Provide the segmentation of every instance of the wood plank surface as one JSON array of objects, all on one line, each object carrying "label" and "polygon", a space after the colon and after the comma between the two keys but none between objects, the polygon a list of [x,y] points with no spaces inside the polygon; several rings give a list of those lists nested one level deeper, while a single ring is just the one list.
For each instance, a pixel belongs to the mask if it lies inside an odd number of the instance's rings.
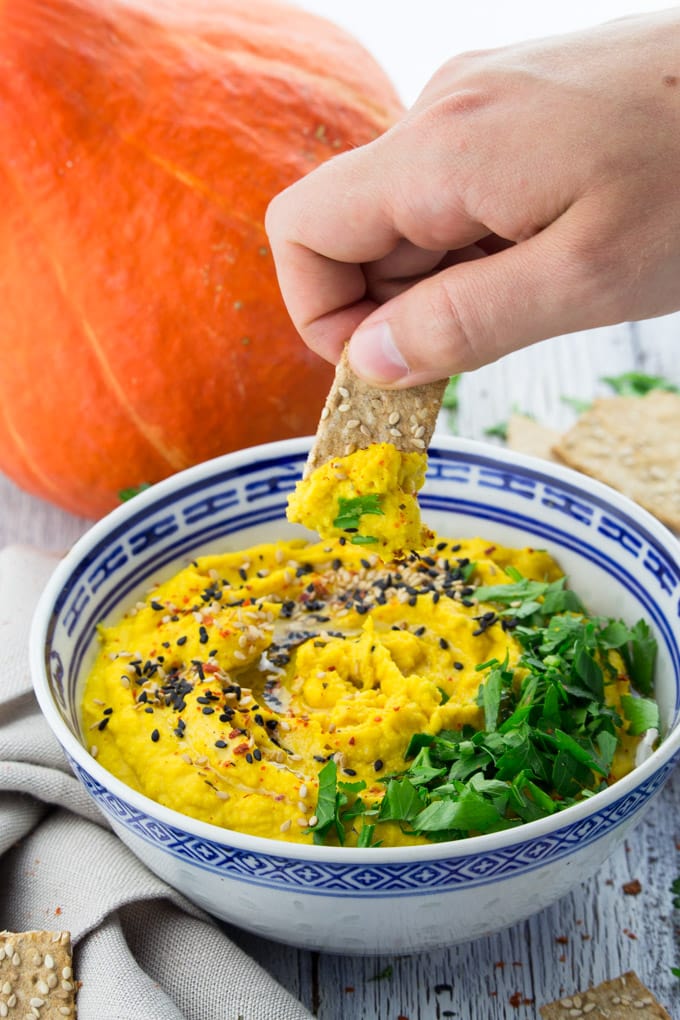
[{"label": "wood plank surface", "polygon": [[[680,875],[680,775],[677,771],[644,819],[596,876],[553,906],[496,935],[437,952],[397,958],[353,958],[299,951],[232,930],[232,935],[321,1020],[499,1020],[537,1018],[539,1005],[633,968],[676,1019],[680,1020],[680,982],[670,970],[680,967],[680,912],[672,909],[671,882]],[[575,412],[562,397],[588,398],[609,392],[600,377],[632,370],[664,375],[680,386],[680,315],[637,324],[627,324],[556,339],[511,355],[462,379],[456,429],[463,435],[483,439],[488,428],[506,420],[513,409],[533,414],[541,422],[563,430],[574,420]],[[65,551],[90,524],[19,491],[8,479],[0,477],[0,545],[17,542],[56,552]],[[626,893],[623,886],[636,878],[642,887],[637,895]],[[446,431],[452,423],[444,412],[439,429]]]}]

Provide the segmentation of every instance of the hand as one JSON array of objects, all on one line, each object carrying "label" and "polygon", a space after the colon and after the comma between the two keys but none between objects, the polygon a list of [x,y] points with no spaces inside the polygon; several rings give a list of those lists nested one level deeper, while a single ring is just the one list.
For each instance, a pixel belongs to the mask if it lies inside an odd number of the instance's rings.
[{"label": "hand", "polygon": [[625,320],[647,318],[680,309],[680,8],[648,16],[625,18],[589,31],[454,58],[439,69],[405,117],[376,141],[332,159],[274,198],[265,219],[283,296],[297,329],[310,347],[334,363],[348,338],[350,362],[358,374],[379,385],[410,386],[481,366],[509,352],[547,337]]}]

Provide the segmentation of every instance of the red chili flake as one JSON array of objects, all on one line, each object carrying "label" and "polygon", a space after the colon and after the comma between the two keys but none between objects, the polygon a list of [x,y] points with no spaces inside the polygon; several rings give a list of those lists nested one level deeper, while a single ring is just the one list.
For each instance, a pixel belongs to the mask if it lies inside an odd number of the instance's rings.
[{"label": "red chili flake", "polygon": [[520,992],[516,992],[509,996],[509,1004],[514,1008],[519,1008],[522,1004],[522,995]]},{"label": "red chili flake", "polygon": [[239,736],[241,735],[241,731],[238,729],[232,729],[234,730],[230,731],[228,735],[229,739],[234,739]]},{"label": "red chili flake", "polygon": [[374,717],[374,722],[378,723],[382,722],[382,717],[380,716],[376,716],[378,717]]},{"label": "red chili flake", "polygon": [[491,545],[493,546],[490,546],[484,550],[484,555],[491,555],[495,550],[495,545]]},{"label": "red chili flake", "polygon": [[495,968],[503,969],[506,966],[505,961],[499,961],[494,964]]},{"label": "red chili flake", "polygon": [[591,940],[592,936],[588,934],[582,932],[581,937],[582,941],[587,941]]},{"label": "red chili flake", "polygon": [[352,993],[356,990],[354,986],[345,986],[344,990],[346,994],[347,993]]},{"label": "red chili flake", "polygon": [[561,944],[565,944],[565,945],[569,943],[569,938],[566,936],[558,936],[556,937],[555,938],[555,942]]},{"label": "red chili flake", "polygon": [[623,894],[635,896],[639,895],[642,890],[642,886],[638,878],[622,884]]},{"label": "red chili flake", "polygon": [[637,940],[637,935],[632,932],[628,929],[624,927],[623,932],[629,939],[633,940]]},{"label": "red chili flake", "polygon": [[355,737],[353,736],[351,736],[348,741],[348,744],[353,745],[355,744]]},{"label": "red chili flake", "polygon": [[62,913],[62,908],[59,906],[57,906],[54,911],[55,915],[61,915]]},{"label": "red chili flake", "polygon": [[206,662],[203,665],[204,672],[209,673],[214,673],[219,672],[220,668],[218,664]]},{"label": "red chili flake", "polygon": [[566,955],[563,954],[558,957],[559,962],[566,962]]},{"label": "red chili flake", "polygon": [[233,754],[241,755],[245,754],[249,751],[250,747],[247,741],[242,743],[236,746],[233,750]]}]

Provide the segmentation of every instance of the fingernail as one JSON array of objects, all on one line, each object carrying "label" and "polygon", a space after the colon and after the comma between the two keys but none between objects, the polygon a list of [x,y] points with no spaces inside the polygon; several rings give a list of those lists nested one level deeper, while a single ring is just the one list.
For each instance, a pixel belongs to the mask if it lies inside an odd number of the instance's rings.
[{"label": "fingernail", "polygon": [[409,373],[409,366],[401,353],[395,344],[389,323],[385,320],[359,327],[350,340],[348,353],[351,366],[358,375],[377,384],[395,382]]}]

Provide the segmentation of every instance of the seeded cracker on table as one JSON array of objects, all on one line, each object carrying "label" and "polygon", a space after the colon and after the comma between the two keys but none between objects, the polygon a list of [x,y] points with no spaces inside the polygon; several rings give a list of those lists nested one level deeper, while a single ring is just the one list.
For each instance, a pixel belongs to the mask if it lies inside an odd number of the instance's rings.
[{"label": "seeded cracker on table", "polygon": [[0,931],[0,1017],[21,1020],[25,1017],[41,1020],[63,1020],[76,1017],[76,983],[73,976],[70,932],[30,931],[19,933]]},{"label": "seeded cracker on table", "polygon": [[610,485],[639,503],[672,529],[680,531],[680,394],[655,390],[642,397],[609,397],[599,399],[553,447],[553,452],[565,463]]},{"label": "seeded cracker on table", "polygon": [[343,457],[376,443],[390,443],[402,452],[426,452],[433,433],[448,379],[400,390],[385,390],[372,386],[357,378],[350,368],[345,349],[337,367],[335,377],[322,412],[316,436],[305,467],[304,476],[335,457]]},{"label": "seeded cracker on table", "polygon": [[642,983],[634,972],[630,971],[618,977],[602,983],[583,992],[564,997],[540,1008],[540,1016],[545,1020],[576,1020],[581,1017],[587,1020],[672,1020],[671,1016]]}]

